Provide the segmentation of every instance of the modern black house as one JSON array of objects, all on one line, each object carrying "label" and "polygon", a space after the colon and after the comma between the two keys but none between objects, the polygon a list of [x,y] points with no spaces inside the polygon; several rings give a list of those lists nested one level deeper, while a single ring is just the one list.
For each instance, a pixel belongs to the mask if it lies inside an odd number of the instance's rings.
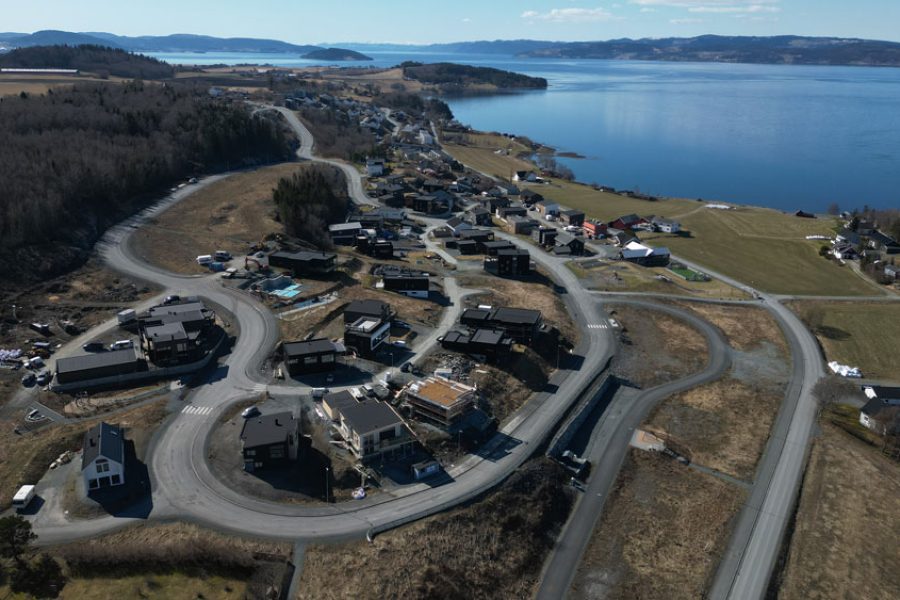
[{"label": "modern black house", "polygon": [[540,226],[533,229],[531,234],[532,238],[538,245],[545,246],[550,246],[554,245],[556,237],[559,232],[556,228]]},{"label": "modern black house", "polygon": [[504,331],[508,336],[518,343],[530,345],[542,323],[541,311],[520,308],[501,307],[489,309],[466,309],[462,314],[459,321],[463,324],[474,329],[496,329]]},{"label": "modern black house", "polygon": [[390,334],[391,323],[380,318],[363,316],[351,323],[345,324],[344,339],[344,344],[348,349],[352,349],[358,356],[371,357],[376,355],[380,347]]},{"label": "modern black house", "polygon": [[335,266],[336,254],[314,251],[299,251],[295,252],[279,251],[269,255],[269,266],[283,268],[292,272],[295,277],[301,276],[328,274],[333,271]]},{"label": "modern black house", "polygon": [[495,257],[485,257],[483,264],[484,270],[499,276],[507,277],[511,277],[527,275],[531,272],[531,264],[530,255],[527,250],[518,248],[512,248],[508,249],[502,249],[497,252]]},{"label": "modern black house", "polygon": [[283,343],[282,354],[284,362],[290,375],[299,375],[333,370],[337,363],[337,357],[344,353],[344,348],[328,339],[321,338],[305,341],[287,342]]},{"label": "modern black house", "polygon": [[362,318],[371,318],[390,322],[393,316],[393,312],[389,304],[380,300],[370,299],[364,300],[354,300],[347,305],[344,310],[344,325],[352,323]]},{"label": "modern black house", "polygon": [[268,466],[280,464],[297,459],[300,453],[299,423],[290,411],[272,414],[262,415],[245,420],[240,435],[245,471],[251,472]]},{"label": "modern black house", "polygon": [[503,330],[483,329],[472,329],[464,327],[460,327],[450,331],[441,338],[441,346],[446,349],[468,354],[483,356],[488,360],[496,361],[508,355],[511,351],[513,340],[507,336]]},{"label": "modern black house", "polygon": [[329,234],[332,242],[336,245],[354,245],[357,237],[362,230],[362,224],[357,222],[344,223],[334,224],[329,226]]},{"label": "modern black house", "polygon": [[390,291],[417,298],[426,298],[429,296],[430,284],[430,280],[427,274],[403,274],[399,275],[385,275],[382,280],[384,290]]}]

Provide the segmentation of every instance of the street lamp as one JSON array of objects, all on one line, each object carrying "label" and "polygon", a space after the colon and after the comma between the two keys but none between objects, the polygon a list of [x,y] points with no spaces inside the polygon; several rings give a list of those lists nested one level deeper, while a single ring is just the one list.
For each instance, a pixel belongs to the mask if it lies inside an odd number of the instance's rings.
[{"label": "street lamp", "polygon": [[325,499],[327,503],[329,500],[329,487],[330,471],[330,467],[326,466],[325,473]]}]

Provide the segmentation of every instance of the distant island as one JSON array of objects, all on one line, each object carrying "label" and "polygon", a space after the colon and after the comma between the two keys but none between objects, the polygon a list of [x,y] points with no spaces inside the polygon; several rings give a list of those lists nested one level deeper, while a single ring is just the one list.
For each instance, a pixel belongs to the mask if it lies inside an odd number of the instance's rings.
[{"label": "distant island", "polygon": [[404,77],[424,83],[439,86],[443,92],[451,92],[456,90],[477,91],[479,86],[497,89],[546,89],[548,85],[547,79],[535,77],[488,67],[481,67],[452,63],[424,63],[408,61],[400,64]]},{"label": "distant island", "polygon": [[312,51],[303,55],[304,59],[332,61],[372,61],[372,58],[356,51],[338,48],[326,48]]}]

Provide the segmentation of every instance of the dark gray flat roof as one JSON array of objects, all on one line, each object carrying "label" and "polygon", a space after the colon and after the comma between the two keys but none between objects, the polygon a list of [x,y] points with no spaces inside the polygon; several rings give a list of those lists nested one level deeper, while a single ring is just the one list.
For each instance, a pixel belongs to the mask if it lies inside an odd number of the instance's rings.
[{"label": "dark gray flat roof", "polygon": [[508,323],[531,324],[535,324],[541,319],[541,312],[537,310],[518,308],[502,307],[494,310],[490,317],[494,320]]},{"label": "dark gray flat roof", "polygon": [[380,300],[372,299],[366,299],[364,300],[354,300],[345,308],[345,312],[354,312],[367,315],[380,317],[385,310],[390,310],[390,305],[387,303]]},{"label": "dark gray flat roof", "polygon": [[337,351],[337,344],[326,338],[321,338],[306,341],[284,342],[284,351],[291,356],[299,356],[311,354],[316,354],[328,352]]},{"label": "dark gray flat roof", "polygon": [[393,425],[404,423],[403,419],[386,403],[371,399],[344,407],[340,411],[343,420],[347,422],[350,428],[358,434],[363,434],[384,429]]},{"label": "dark gray flat roof", "polygon": [[156,326],[147,327],[144,331],[146,337],[152,339],[154,342],[167,341],[187,340],[187,336],[182,321],[178,321]]},{"label": "dark gray flat roof", "polygon": [[134,362],[138,359],[134,348],[129,348],[107,352],[102,352],[82,355],[66,358],[61,358],[56,361],[56,373],[68,373],[92,369],[109,366],[120,365]]},{"label": "dark gray flat roof", "polygon": [[491,345],[496,345],[501,343],[505,332],[498,330],[482,329],[478,329],[471,338],[472,342]]},{"label": "dark gray flat roof", "polygon": [[100,456],[123,465],[124,451],[124,433],[120,427],[101,422],[85,432],[83,443],[82,470]]},{"label": "dark gray flat roof", "polygon": [[200,312],[202,315],[202,311],[206,309],[205,305],[201,302],[190,302],[182,304],[163,305],[152,307],[148,312],[149,315],[153,317],[157,317],[165,315],[182,315],[188,313]]},{"label": "dark gray flat roof", "polygon": [[356,404],[359,401],[347,390],[343,390],[338,392],[328,394],[324,396],[323,401],[325,403],[334,410],[341,411],[344,407]]},{"label": "dark gray flat roof", "polygon": [[244,447],[251,447],[264,446],[284,442],[297,430],[297,423],[292,413],[288,411],[258,416],[249,419],[245,419],[240,437],[244,443]]},{"label": "dark gray flat roof", "polygon": [[272,254],[272,256],[293,260],[304,261],[331,260],[337,256],[333,253],[331,253],[308,251],[300,251],[294,252],[280,251]]}]

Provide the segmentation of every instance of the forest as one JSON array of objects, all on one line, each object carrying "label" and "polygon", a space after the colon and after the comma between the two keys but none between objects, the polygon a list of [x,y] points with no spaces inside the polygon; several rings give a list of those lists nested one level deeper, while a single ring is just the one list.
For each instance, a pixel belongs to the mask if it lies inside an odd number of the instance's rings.
[{"label": "forest", "polygon": [[69,46],[65,45],[24,47],[0,55],[0,68],[47,68],[70,69],[94,73],[102,77],[112,76],[133,79],[145,79],[152,80],[173,78],[175,71],[174,67],[162,61],[138,54],[133,54],[124,50],[92,45]]},{"label": "forest", "polygon": [[324,249],[332,248],[332,244],[328,232],[328,225],[344,221],[350,205],[350,201],[346,193],[346,182],[341,171],[333,166],[310,165],[288,178],[281,178],[273,192],[273,196],[279,220],[284,224],[287,233]]},{"label": "forest", "polygon": [[481,67],[452,63],[436,63],[426,64],[409,61],[401,64],[404,76],[424,83],[433,84],[445,87],[451,87],[463,88],[470,85],[492,85],[501,89],[515,89],[519,88],[544,89],[548,86],[547,79],[520,74],[488,67]]},{"label": "forest", "polygon": [[0,98],[0,160],[4,174],[0,197],[0,279],[13,277],[35,279],[56,275],[77,265],[107,227],[154,200],[167,188],[188,176],[289,159],[291,145],[278,123],[261,116],[252,116],[246,105],[211,98],[202,87],[134,81],[122,84],[78,84],[68,89],[57,89],[40,96],[23,94]]}]

